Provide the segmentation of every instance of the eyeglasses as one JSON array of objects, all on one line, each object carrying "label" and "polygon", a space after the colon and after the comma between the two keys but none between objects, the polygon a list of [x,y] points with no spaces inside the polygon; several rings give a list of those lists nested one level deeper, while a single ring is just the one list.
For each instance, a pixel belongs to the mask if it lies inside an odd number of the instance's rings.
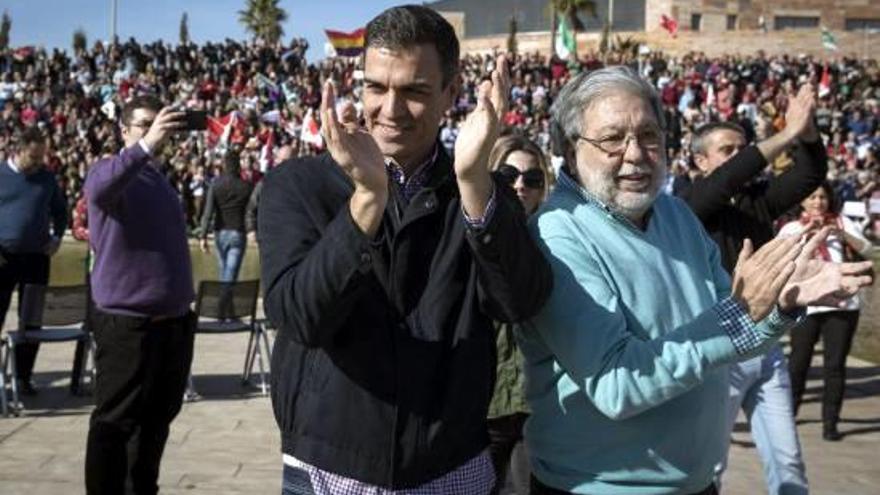
[{"label": "eyeglasses", "polygon": [[532,169],[522,172],[515,166],[508,164],[503,164],[498,167],[497,172],[503,182],[511,186],[515,184],[518,178],[522,176],[524,185],[529,188],[535,189],[539,189],[543,188],[545,179],[543,170],[537,169]]},{"label": "eyeglasses", "polygon": [[129,127],[137,127],[145,129],[149,129],[152,126],[153,122],[151,119],[150,121],[138,122],[134,122],[130,124],[129,123]]},{"label": "eyeglasses", "polygon": [[630,133],[625,134],[621,133],[615,133],[596,139],[588,138],[581,135],[576,136],[578,139],[586,141],[607,154],[611,156],[622,155],[626,150],[631,139],[646,152],[655,152],[661,149],[663,144],[664,134],[662,129],[658,127],[652,127],[641,130],[637,135]]}]

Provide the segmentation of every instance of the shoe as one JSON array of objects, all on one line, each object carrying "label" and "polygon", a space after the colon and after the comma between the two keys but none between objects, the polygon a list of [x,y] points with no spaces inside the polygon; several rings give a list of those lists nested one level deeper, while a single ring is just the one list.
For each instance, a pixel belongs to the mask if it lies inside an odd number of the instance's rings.
[{"label": "shoe", "polygon": [[18,388],[21,395],[28,396],[34,396],[38,395],[38,391],[31,380],[19,380]]},{"label": "shoe", "polygon": [[833,442],[840,441],[844,436],[838,431],[836,423],[825,423],[823,426],[823,431],[822,436],[824,440]]}]

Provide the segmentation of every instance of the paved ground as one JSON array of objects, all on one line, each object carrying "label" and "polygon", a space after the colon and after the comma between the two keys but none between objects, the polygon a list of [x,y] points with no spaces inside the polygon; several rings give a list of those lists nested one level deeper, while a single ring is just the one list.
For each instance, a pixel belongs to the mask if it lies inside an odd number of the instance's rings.
[{"label": "paved ground", "polygon": [[[160,483],[162,492],[170,494],[277,494],[280,490],[280,466],[279,442],[268,398],[260,396],[258,388],[242,386],[239,379],[246,340],[244,333],[224,336],[201,336],[197,339],[194,366],[196,387],[203,397],[200,401],[186,404],[174,424],[164,458]],[[0,418],[0,494],[44,495],[82,493],[84,451],[91,401],[90,397],[73,397],[68,394],[68,376],[73,350],[73,344],[43,345],[38,358],[35,377],[41,394],[25,401],[27,409],[21,417]],[[880,448],[880,366],[851,358],[849,388],[841,428],[847,437],[840,443],[821,441],[818,396],[822,385],[814,376],[810,383],[799,429],[814,494],[876,495],[880,483],[880,464],[875,456]],[[754,494],[763,492],[761,466],[745,424],[741,422],[737,427],[731,452],[731,468],[725,479],[725,494]]]}]

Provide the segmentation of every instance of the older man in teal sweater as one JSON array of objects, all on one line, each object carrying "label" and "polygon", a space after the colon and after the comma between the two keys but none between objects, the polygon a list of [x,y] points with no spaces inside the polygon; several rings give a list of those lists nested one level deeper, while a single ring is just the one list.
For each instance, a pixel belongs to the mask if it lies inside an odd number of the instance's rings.
[{"label": "older man in teal sweater", "polygon": [[517,335],[527,362],[527,397],[534,412],[525,430],[534,472],[533,493],[646,494],[659,493],[714,494],[713,467],[723,457],[729,364],[762,352],[799,318],[800,307],[813,300],[837,301],[871,280],[864,274],[871,264],[835,265],[809,259],[820,235],[805,244],[795,239],[773,241],[754,253],[748,243],[741,254],[732,282],[721,265],[718,248],[683,201],[659,193],[666,171],[663,111],[655,91],[629,68],[613,67],[577,76],[561,91],[551,114],[566,143],[566,166],[553,193],[537,215],[533,228],[554,271],[554,291],[544,309]]}]

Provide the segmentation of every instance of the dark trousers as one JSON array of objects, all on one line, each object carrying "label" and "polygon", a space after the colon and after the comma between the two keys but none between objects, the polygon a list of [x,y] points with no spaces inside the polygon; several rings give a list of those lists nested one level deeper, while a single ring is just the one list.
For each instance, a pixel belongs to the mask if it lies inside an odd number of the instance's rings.
[{"label": "dark trousers", "polygon": [[91,417],[85,464],[86,489],[88,494],[157,494],[160,461],[169,432],[169,425],[180,410],[192,360],[195,319],[194,314],[158,321],[143,318],[108,314],[96,309],[91,314],[92,331],[97,345],[96,357],[97,377],[95,387],[95,408]]},{"label": "dark trousers", "polygon": [[838,421],[845,391],[846,369],[846,361],[858,323],[859,311],[832,311],[808,315],[801,325],[791,331],[791,354],[789,358],[789,369],[794,406],[796,412],[802,399],[815,345],[821,335],[823,342],[823,368],[824,386],[822,406],[822,414],[823,422],[834,423]]},{"label": "dark trousers", "polygon": [[[13,291],[18,290],[19,308],[20,313],[24,285],[28,284],[43,285],[48,285],[50,264],[48,255],[40,253],[28,253],[14,254],[3,251],[0,255],[0,328],[2,328],[5,321],[5,317],[10,305]],[[30,380],[39,346],[37,343],[21,343],[16,346],[15,360],[17,376],[24,381]],[[39,328],[28,326],[26,330],[35,330]]]},{"label": "dark trousers", "polygon": [[517,413],[511,415],[494,418],[487,420],[490,441],[489,450],[496,476],[496,483],[492,494],[499,494],[506,484],[508,472],[511,478],[513,491],[518,495],[528,495],[529,488],[530,468],[523,438],[523,426],[529,414]]},{"label": "dark trousers", "polygon": [[[567,495],[571,493],[544,485],[533,476],[531,479],[531,495]],[[691,495],[718,495],[718,490],[714,483],[709,485],[709,486],[702,490]]]}]

